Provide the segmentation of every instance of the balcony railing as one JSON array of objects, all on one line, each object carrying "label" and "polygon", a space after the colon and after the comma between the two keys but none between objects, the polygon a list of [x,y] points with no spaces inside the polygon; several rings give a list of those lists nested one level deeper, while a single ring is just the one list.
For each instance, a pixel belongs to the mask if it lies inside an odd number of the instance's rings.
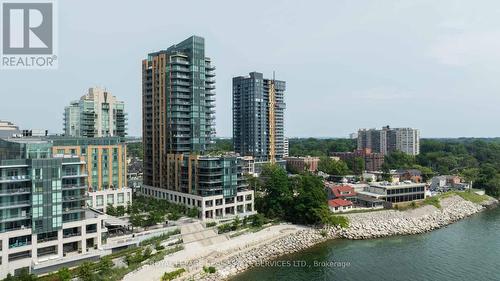
[{"label": "balcony railing", "polygon": [[20,188],[18,189],[12,189],[0,190],[0,196],[5,195],[12,195],[25,194],[29,194],[30,192],[31,191],[27,188]]},{"label": "balcony railing", "polygon": [[23,201],[8,202],[4,202],[0,203],[0,208],[6,207],[17,206],[21,206],[26,205],[28,206],[32,203],[28,200]]},{"label": "balcony railing", "polygon": [[0,182],[15,182],[26,181],[30,181],[31,179],[32,178],[28,175],[22,175],[18,176],[12,176],[0,177]]}]

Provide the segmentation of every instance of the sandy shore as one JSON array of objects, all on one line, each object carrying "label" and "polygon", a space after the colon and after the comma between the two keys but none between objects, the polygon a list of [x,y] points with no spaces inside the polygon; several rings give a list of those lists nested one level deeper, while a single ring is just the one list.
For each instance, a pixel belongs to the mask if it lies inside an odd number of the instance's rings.
[{"label": "sandy shore", "polygon": [[[346,215],[350,221],[350,226],[346,229],[331,227],[323,229],[318,229],[288,224],[275,225],[255,233],[248,233],[233,238],[217,239],[209,245],[201,241],[187,244],[185,250],[166,257],[164,260],[153,265],[143,267],[138,270],[127,275],[124,279],[125,281],[150,280],[159,281],[164,272],[174,271],[177,267],[183,267],[188,271],[176,280],[224,280],[254,266],[261,266],[266,262],[283,255],[300,251],[327,240],[336,238],[357,239],[366,239],[398,235],[408,235],[426,232],[447,225],[485,209],[484,206],[467,201],[458,196],[452,196],[441,200],[441,209],[431,206],[425,206],[415,209],[404,211],[387,210],[374,212],[350,214]],[[213,275],[203,272],[203,266],[213,266],[218,270]],[[489,203],[495,203],[494,199]]]}]

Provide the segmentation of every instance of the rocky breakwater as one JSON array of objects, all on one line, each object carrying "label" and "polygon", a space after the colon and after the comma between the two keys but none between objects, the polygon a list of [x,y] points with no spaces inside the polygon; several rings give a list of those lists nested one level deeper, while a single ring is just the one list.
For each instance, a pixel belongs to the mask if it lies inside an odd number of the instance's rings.
[{"label": "rocky breakwater", "polygon": [[310,228],[291,233],[283,237],[257,245],[251,248],[240,251],[228,257],[211,264],[216,267],[217,272],[213,274],[205,274],[201,273],[196,276],[194,276],[195,280],[201,280],[210,281],[223,280],[231,276],[235,275],[253,267],[264,266],[273,266],[273,259],[291,253],[297,252],[329,239],[338,238],[337,234],[340,228],[331,227],[323,229],[314,229]]},{"label": "rocky breakwater", "polygon": [[349,219],[349,227],[339,231],[339,236],[343,238],[352,239],[367,239],[399,235],[407,235],[423,233],[445,226],[476,213],[484,209],[481,205],[473,203],[455,195],[450,197],[444,198],[440,201],[441,208],[429,205],[410,210],[402,211],[388,210],[365,213],[352,214],[346,215]]}]

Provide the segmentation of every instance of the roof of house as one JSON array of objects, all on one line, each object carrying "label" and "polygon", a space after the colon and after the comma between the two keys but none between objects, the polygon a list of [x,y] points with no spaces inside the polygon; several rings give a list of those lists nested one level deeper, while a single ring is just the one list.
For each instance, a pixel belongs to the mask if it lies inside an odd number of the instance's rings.
[{"label": "roof of house", "polygon": [[350,206],[354,204],[351,201],[343,199],[332,199],[334,200],[329,200],[328,203],[329,206],[333,207]]},{"label": "roof of house", "polygon": [[[355,192],[353,187],[348,185],[340,185],[336,186],[330,187],[335,197],[354,196],[356,195],[356,192]],[[342,194],[342,193],[346,193],[347,194]]]}]

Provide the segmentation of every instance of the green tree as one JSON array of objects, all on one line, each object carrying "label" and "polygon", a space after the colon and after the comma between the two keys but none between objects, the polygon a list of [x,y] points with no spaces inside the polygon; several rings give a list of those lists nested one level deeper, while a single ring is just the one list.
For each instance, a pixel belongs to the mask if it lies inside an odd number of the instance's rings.
[{"label": "green tree", "polygon": [[334,160],[329,157],[321,157],[318,166],[318,170],[328,174],[331,175],[336,175],[341,176],[345,175],[349,173],[349,169],[347,165],[344,161],[340,160]]},{"label": "green tree", "polygon": [[383,165],[382,168],[382,179],[383,181],[392,182],[392,176],[390,172],[390,169],[385,165]]},{"label": "green tree", "polygon": [[144,220],[142,215],[136,214],[132,214],[129,219],[129,221],[132,225],[134,227],[140,227],[144,226]]},{"label": "green tree", "polygon": [[329,212],[327,205],[327,198],[322,180],[318,177],[311,174],[304,174],[299,176],[298,180],[294,182],[296,186],[294,188],[297,194],[293,201],[292,209],[293,207],[292,217],[291,215],[288,219],[293,222],[303,224],[321,224],[324,220],[323,215],[328,211]]},{"label": "green tree", "polygon": [[81,281],[95,281],[96,279],[93,264],[89,262],[84,262],[84,263],[80,265],[77,269],[77,274]]},{"label": "green tree", "polygon": [[400,151],[395,151],[385,156],[384,162],[384,166],[385,166],[390,169],[407,169],[412,167],[416,164],[416,160],[414,156],[405,153]]},{"label": "green tree", "polygon": [[263,181],[264,197],[256,197],[256,207],[258,212],[262,213],[271,218],[284,218],[289,207],[293,199],[293,194],[289,184],[288,176],[285,170],[279,166],[275,165],[265,165],[262,170],[261,177]]},{"label": "green tree", "polygon": [[114,265],[112,261],[109,257],[104,257],[100,259],[100,260],[97,264],[97,270],[99,273],[104,275],[110,272],[112,269]]},{"label": "green tree", "polygon": [[106,214],[113,216],[117,216],[117,212],[115,207],[111,204],[108,204],[106,208]]},{"label": "green tree", "polygon": [[347,161],[347,165],[350,170],[356,175],[362,175],[365,169],[365,163],[363,158],[361,157],[355,157]]},{"label": "green tree", "polygon": [[116,209],[116,215],[119,216],[123,216],[125,213],[125,207],[121,205],[119,206],[117,206]]},{"label": "green tree", "polygon": [[58,281],[70,281],[72,279],[72,275],[71,273],[67,267],[62,267],[64,268],[59,269],[56,274],[58,279]]},{"label": "green tree", "polygon": [[18,275],[16,279],[18,280],[16,281],[36,281],[37,279],[37,278],[34,274],[30,274],[28,270],[24,268],[23,268]]}]

